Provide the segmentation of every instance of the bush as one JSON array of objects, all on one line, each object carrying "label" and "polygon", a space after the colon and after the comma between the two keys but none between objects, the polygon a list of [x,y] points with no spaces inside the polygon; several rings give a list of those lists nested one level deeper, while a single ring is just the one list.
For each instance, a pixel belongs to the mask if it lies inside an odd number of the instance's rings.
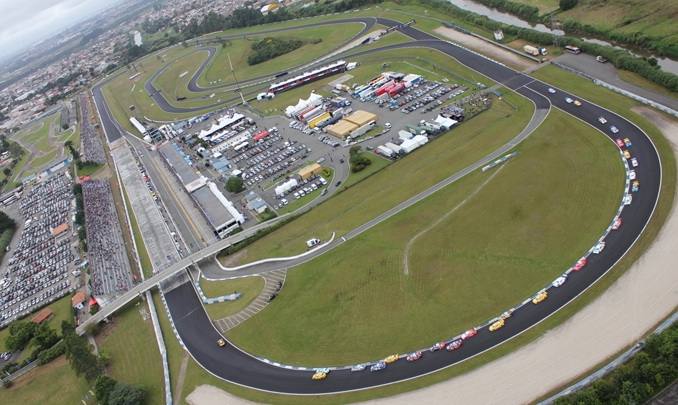
[{"label": "bush", "polygon": [[4,388],[8,389],[12,387],[13,386],[13,382],[10,379],[6,378],[4,378],[2,383]]},{"label": "bush", "polygon": [[241,192],[244,188],[244,182],[241,177],[233,176],[235,177],[230,177],[227,181],[225,187],[228,192],[232,193],[236,193]]},{"label": "bush", "polygon": [[51,348],[43,351],[38,355],[38,360],[40,365],[46,364],[57,358],[65,353],[65,345],[63,341],[60,341]]},{"label": "bush", "polygon": [[578,4],[578,0],[560,0],[559,2],[559,6],[562,11],[565,11],[573,8]]},{"label": "bush", "polygon": [[353,174],[361,171],[371,164],[371,160],[367,157],[362,154],[354,153],[349,157],[350,169]]}]

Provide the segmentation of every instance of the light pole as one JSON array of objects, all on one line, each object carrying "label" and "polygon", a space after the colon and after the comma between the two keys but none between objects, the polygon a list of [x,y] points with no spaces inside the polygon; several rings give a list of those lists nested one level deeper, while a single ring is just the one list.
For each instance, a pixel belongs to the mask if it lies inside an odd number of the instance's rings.
[{"label": "light pole", "polygon": [[237,79],[230,57],[230,54],[227,54],[231,71],[234,77],[236,83],[237,89],[237,90],[240,94],[243,105],[246,105],[246,103]]}]

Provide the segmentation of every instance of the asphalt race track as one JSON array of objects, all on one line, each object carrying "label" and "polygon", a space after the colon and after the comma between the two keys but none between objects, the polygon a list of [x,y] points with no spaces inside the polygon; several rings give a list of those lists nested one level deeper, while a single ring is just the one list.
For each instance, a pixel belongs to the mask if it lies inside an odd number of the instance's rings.
[{"label": "asphalt race track", "polygon": [[[347,369],[332,370],[325,380],[311,381],[312,368],[302,370],[282,367],[264,362],[241,351],[228,343],[224,348],[215,343],[221,337],[208,318],[191,283],[185,283],[167,292],[165,297],[177,330],[185,346],[198,363],[211,373],[233,383],[261,390],[293,394],[320,394],[342,392],[378,386],[417,377],[447,367],[483,352],[530,328],[555,312],[585,290],[620,260],[641,234],[653,214],[658,199],[661,182],[661,166],[658,153],[649,138],[636,126],[622,117],[570,94],[499,64],[473,52],[410,27],[400,31],[416,41],[403,44],[397,44],[354,54],[353,56],[393,49],[409,47],[422,47],[433,48],[454,58],[471,68],[531,100],[538,109],[556,107],[600,130],[614,141],[615,137],[628,138],[634,143],[629,150],[641,165],[635,169],[641,190],[633,195],[632,204],[624,207],[621,213],[623,224],[618,231],[612,231],[605,237],[606,247],[601,253],[588,255],[588,263],[580,272],[571,272],[566,283],[558,288],[548,286],[549,297],[537,306],[528,302],[515,311],[504,327],[491,333],[486,326],[480,327],[477,335],[466,340],[461,348],[450,352],[443,350],[432,353],[426,351],[420,360],[410,363],[402,359],[377,372],[352,372]],[[93,90],[98,108],[103,108],[102,121],[107,132],[119,130],[119,126],[105,113],[107,109],[98,85]],[[172,106],[157,91],[153,96],[157,104],[171,113],[191,111]],[[566,96],[583,102],[579,107],[565,102]],[[392,26],[398,22],[376,18],[378,24]],[[362,22],[375,19],[347,19],[336,22]],[[616,136],[611,134],[610,125],[614,125],[620,130]],[[609,121],[604,125],[597,120],[602,115]],[[548,92],[549,86],[557,89],[555,94]],[[497,308],[498,313],[510,308]],[[434,342],[422,342],[422,346]]]}]

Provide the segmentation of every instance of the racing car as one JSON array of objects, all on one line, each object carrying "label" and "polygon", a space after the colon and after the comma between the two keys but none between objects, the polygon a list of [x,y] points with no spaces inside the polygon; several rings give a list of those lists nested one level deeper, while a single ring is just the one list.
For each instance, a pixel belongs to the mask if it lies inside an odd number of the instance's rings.
[{"label": "racing car", "polygon": [[393,354],[395,355],[391,355],[384,359],[383,362],[388,363],[392,363],[400,359],[398,354]]},{"label": "racing car", "polygon": [[422,353],[420,352],[415,352],[410,354],[406,358],[408,362],[416,361],[422,357]]},{"label": "racing car", "polygon": [[613,222],[611,228],[613,230],[618,230],[620,227],[622,223],[622,219],[619,217],[617,217]]},{"label": "racing car", "polygon": [[581,258],[575,265],[572,269],[574,271],[580,271],[587,263],[587,259],[585,258]]},{"label": "racing car", "polygon": [[567,279],[567,276],[563,276],[565,275],[558,277],[557,279],[553,281],[552,286],[554,287],[558,287],[563,285]]},{"label": "racing car", "polygon": [[458,339],[454,340],[447,345],[447,350],[450,351],[454,350],[458,348],[463,344],[463,340],[461,339]]},{"label": "racing car", "polygon": [[633,181],[631,191],[635,193],[636,192],[638,192],[639,188],[639,181],[635,180],[637,181]]},{"label": "racing car", "polygon": [[492,324],[489,328],[489,329],[491,332],[495,331],[499,329],[505,325],[505,321],[502,319],[500,319]]},{"label": "racing car", "polygon": [[548,293],[546,291],[542,291],[534,297],[532,301],[534,305],[535,304],[538,304],[544,300],[548,297]]},{"label": "racing car", "polygon": [[430,352],[432,352],[445,348],[446,344],[446,342],[444,341],[442,341],[435,344],[430,348]]},{"label": "racing car", "polygon": [[358,365],[354,365],[351,369],[352,372],[357,372],[365,370],[367,365],[365,364],[356,364]]},{"label": "racing car", "polygon": [[379,362],[371,366],[370,370],[373,371],[377,371],[382,370],[386,368],[386,363],[382,362]]},{"label": "racing car", "polygon": [[461,339],[463,339],[464,340],[474,336],[478,333],[477,330],[473,329],[469,329],[461,335]]}]

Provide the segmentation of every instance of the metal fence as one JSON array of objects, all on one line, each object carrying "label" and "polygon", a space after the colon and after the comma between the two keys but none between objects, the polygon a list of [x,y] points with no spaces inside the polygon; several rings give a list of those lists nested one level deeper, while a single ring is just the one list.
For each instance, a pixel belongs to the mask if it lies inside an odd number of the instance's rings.
[{"label": "metal fence", "polygon": [[609,89],[632,99],[638,101],[667,113],[675,117],[678,117],[678,111],[648,99],[615,86],[582,72],[556,62],[552,62],[553,65],[565,70],[576,74],[591,81],[595,84]]}]

